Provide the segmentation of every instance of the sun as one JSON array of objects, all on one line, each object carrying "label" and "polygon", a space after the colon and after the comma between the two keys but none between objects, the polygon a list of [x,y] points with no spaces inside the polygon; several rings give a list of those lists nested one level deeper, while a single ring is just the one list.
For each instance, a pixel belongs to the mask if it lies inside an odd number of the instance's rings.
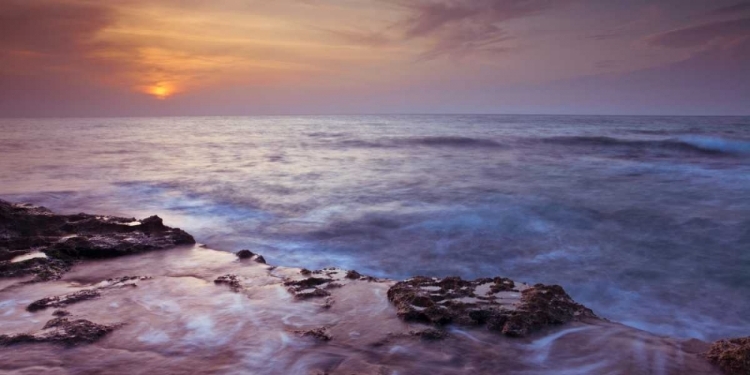
[{"label": "sun", "polygon": [[163,100],[172,95],[174,90],[166,84],[160,83],[149,87],[147,91],[150,94],[154,96],[158,99]]}]

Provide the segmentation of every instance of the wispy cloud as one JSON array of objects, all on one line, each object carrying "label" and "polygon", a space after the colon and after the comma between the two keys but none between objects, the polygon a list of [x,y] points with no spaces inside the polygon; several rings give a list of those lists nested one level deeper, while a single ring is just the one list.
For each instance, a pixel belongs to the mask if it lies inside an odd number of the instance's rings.
[{"label": "wispy cloud", "polygon": [[419,55],[423,58],[434,58],[444,55],[462,55],[478,52],[506,52],[512,47],[501,44],[515,39],[502,24],[509,21],[538,15],[555,7],[561,6],[568,1],[562,0],[555,1],[547,0],[421,0],[419,1],[398,1],[400,5],[407,9],[407,16],[398,24],[403,31],[403,39],[427,39],[430,43],[426,50]]},{"label": "wispy cloud", "polygon": [[709,13],[712,15],[729,16],[736,15],[740,15],[750,13],[750,1],[744,1],[739,3],[729,6],[719,8],[714,10]]},{"label": "wispy cloud", "polygon": [[702,47],[714,42],[720,42],[726,44],[731,44],[743,39],[750,37],[750,18],[739,19],[720,21],[686,27],[653,35],[646,38],[646,43],[653,46],[673,48],[681,48]]}]

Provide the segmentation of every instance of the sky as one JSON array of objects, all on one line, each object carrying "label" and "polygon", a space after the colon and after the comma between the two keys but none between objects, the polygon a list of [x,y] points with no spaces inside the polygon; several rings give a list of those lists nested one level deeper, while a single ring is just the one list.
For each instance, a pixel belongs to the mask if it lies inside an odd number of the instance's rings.
[{"label": "sky", "polygon": [[724,0],[221,0],[1,0],[0,5],[0,117],[62,117],[222,115],[432,113],[750,115],[750,1]]}]

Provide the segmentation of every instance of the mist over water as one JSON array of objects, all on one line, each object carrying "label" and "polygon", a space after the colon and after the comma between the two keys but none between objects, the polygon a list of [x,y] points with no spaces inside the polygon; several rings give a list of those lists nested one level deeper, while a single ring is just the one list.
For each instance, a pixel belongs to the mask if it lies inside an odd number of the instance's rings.
[{"label": "mist over water", "polygon": [[559,284],[600,316],[660,334],[709,340],[747,334],[750,327],[750,165],[750,118],[672,117],[475,116],[314,116],[306,117],[274,117],[0,120],[0,199],[34,202],[63,213],[86,212],[141,217],[157,214],[194,235],[199,242],[230,251],[247,248],[263,254],[270,263],[311,268],[338,266],[381,277],[400,278],[416,275],[478,277],[500,275],[521,281]]}]

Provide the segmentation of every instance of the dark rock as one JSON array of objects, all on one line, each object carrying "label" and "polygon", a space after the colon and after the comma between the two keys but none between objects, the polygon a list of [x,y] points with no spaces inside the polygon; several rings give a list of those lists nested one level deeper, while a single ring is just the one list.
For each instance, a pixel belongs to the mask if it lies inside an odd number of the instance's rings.
[{"label": "dark rock", "polygon": [[363,276],[354,270],[350,270],[346,273],[345,277],[349,279],[359,279]]},{"label": "dark rock", "polygon": [[743,338],[739,338],[720,340],[714,343],[705,355],[709,361],[719,366],[726,374],[733,375],[746,375],[750,374],[750,336]]},{"label": "dark rock", "polygon": [[259,255],[257,255],[255,259],[255,261],[262,264],[266,264],[266,261],[263,256]]},{"label": "dark rock", "polygon": [[398,316],[407,321],[415,321],[438,325],[443,325],[453,323],[465,325],[479,326],[483,325],[492,330],[501,332],[506,335],[518,337],[523,336],[548,326],[562,324],[579,319],[596,317],[591,310],[573,301],[559,285],[549,286],[540,284],[529,286],[524,284],[516,285],[512,280],[498,277],[493,279],[488,278],[469,281],[456,277],[449,277],[442,279],[423,277],[416,277],[396,284],[388,290],[388,298],[396,306]]},{"label": "dark rock", "polygon": [[248,259],[254,256],[255,255],[252,251],[248,250],[244,249],[246,250],[241,250],[236,253],[236,256],[240,259]]},{"label": "dark rock", "polygon": [[27,343],[52,343],[61,344],[67,346],[73,346],[85,343],[92,343],[100,339],[118,327],[114,326],[97,324],[87,320],[82,319],[76,320],[69,320],[63,317],[58,317],[47,322],[41,331],[32,334],[27,333],[12,335],[0,335],[0,346],[6,346]]},{"label": "dark rock", "polygon": [[305,275],[310,275],[312,272],[309,270],[305,268],[304,268],[300,270],[300,274]]},{"label": "dark rock", "polygon": [[101,295],[98,290],[90,289],[86,289],[74,293],[58,296],[48,297],[32,302],[27,308],[28,312],[33,312],[51,307],[63,307],[75,303],[100,297]]},{"label": "dark rock", "polygon": [[221,284],[228,285],[234,292],[238,292],[242,289],[241,282],[238,276],[233,274],[226,274],[228,275],[223,275],[214,280],[214,284]]},{"label": "dark rock", "polygon": [[427,329],[414,331],[409,331],[410,335],[419,337],[424,340],[431,341],[441,340],[447,337],[448,333],[443,330],[432,328]]},{"label": "dark rock", "polygon": [[52,315],[58,317],[62,317],[71,315],[71,313],[66,310],[55,310]]},{"label": "dark rock", "polygon": [[332,282],[333,280],[328,278],[314,277],[310,277],[302,280],[286,280],[283,285],[288,287],[288,291],[294,295],[298,299],[305,299],[319,297],[325,297],[330,296],[330,293],[319,287]]},{"label": "dark rock", "polygon": [[325,327],[320,327],[322,328],[317,328],[308,330],[304,330],[294,331],[298,334],[305,337],[310,337],[320,341],[330,341],[332,338],[332,336]]},{"label": "dark rock", "polygon": [[[113,257],[169,248],[180,244],[195,244],[193,237],[180,229],[164,226],[161,218],[154,216],[138,221],[133,218],[126,218],[83,214],[67,215],[56,215],[45,208],[24,204],[13,204],[0,200],[0,277],[15,277],[29,275],[36,275],[35,281],[43,281],[57,279],[76,262],[85,259]],[[32,251],[40,251],[46,254],[48,258],[34,258],[19,262],[10,262],[12,258]]]}]

